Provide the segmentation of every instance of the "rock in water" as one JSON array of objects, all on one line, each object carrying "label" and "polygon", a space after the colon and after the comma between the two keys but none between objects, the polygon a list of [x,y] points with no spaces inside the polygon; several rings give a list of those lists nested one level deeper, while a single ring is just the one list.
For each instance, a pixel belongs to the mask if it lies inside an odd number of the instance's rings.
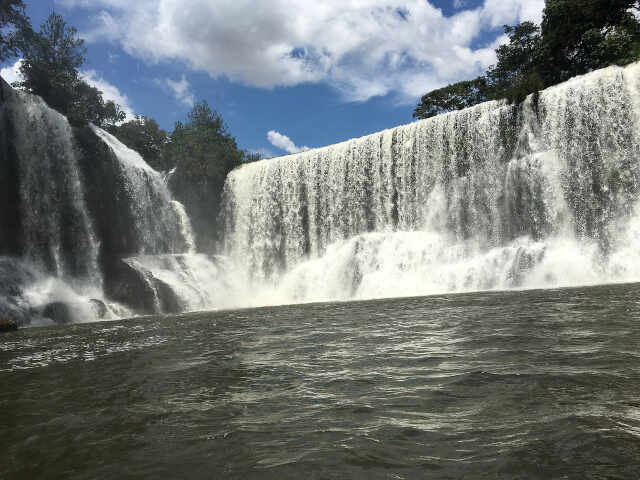
[{"label": "rock in water", "polygon": [[104,319],[107,314],[107,307],[105,303],[101,300],[95,299],[90,299],[89,302],[92,309],[97,319]]},{"label": "rock in water", "polygon": [[160,313],[160,308],[155,289],[151,281],[151,277],[149,273],[145,271],[138,271],[122,259],[111,259],[105,263],[106,267],[105,283],[104,288],[108,297],[126,306],[139,314],[149,314]]},{"label": "rock in water", "polygon": [[162,313],[171,314],[176,314],[185,310],[185,306],[180,301],[180,300],[170,285],[158,279],[154,279],[153,283],[155,287],[157,296]]},{"label": "rock in water", "polygon": [[44,310],[42,316],[50,319],[56,323],[61,324],[65,324],[72,323],[73,319],[72,313],[70,307],[66,304],[62,302],[54,302],[47,305]]},{"label": "rock in water", "polygon": [[18,325],[15,321],[8,319],[4,318],[0,318],[0,332],[7,332],[14,331],[18,330]]}]

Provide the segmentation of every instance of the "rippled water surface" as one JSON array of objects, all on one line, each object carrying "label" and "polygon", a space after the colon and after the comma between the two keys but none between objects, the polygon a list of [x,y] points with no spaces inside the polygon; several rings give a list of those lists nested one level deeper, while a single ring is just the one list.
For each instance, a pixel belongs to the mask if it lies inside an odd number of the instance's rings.
[{"label": "rippled water surface", "polygon": [[314,304],[45,328],[34,328],[0,336],[0,478],[235,478],[239,479],[412,478],[570,478],[640,478],[640,284],[576,289],[476,294],[335,304]]}]

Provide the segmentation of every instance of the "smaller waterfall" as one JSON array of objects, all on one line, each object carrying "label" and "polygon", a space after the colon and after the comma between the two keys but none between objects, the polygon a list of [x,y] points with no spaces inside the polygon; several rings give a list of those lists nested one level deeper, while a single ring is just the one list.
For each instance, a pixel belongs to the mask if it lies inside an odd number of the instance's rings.
[{"label": "smaller waterfall", "polygon": [[118,162],[125,192],[129,198],[128,204],[133,220],[131,227],[135,232],[138,243],[138,253],[144,254],[184,253],[194,248],[194,241],[190,223],[182,205],[175,201],[172,197],[162,175],[150,167],[138,153],[122,144],[118,139],[100,128],[92,125],[91,127],[95,134],[110,148]]}]

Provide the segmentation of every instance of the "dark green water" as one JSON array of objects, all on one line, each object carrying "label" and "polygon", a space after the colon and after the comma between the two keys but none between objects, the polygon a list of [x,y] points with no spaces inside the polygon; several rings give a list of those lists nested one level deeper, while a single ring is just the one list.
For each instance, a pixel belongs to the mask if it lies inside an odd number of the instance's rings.
[{"label": "dark green water", "polygon": [[115,478],[263,479],[424,478],[436,479],[551,478],[586,479],[640,478],[640,284],[577,289],[476,294],[338,304],[316,304],[23,330],[0,336],[0,478],[110,479]]}]

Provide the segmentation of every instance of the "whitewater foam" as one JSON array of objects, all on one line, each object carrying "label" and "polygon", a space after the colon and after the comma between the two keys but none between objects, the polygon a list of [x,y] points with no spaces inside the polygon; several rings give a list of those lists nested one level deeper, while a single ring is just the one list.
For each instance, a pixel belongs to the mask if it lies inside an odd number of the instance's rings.
[{"label": "whitewater foam", "polygon": [[246,165],[230,173],[225,189],[225,230],[224,251],[235,270],[246,273],[252,291],[264,304],[327,300],[342,300],[514,288],[542,288],[640,280],[640,219],[637,196],[640,189],[640,64],[625,67],[609,67],[530,96],[520,107],[495,101],[327,147]]}]

